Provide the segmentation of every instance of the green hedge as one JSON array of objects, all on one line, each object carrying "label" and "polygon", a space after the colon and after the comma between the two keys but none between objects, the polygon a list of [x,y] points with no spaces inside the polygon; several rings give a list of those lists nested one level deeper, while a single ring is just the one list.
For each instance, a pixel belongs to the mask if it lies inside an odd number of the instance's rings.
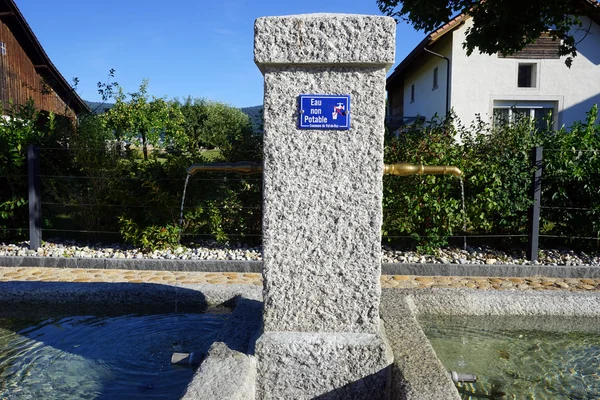
[{"label": "green hedge", "polygon": [[[599,239],[600,234],[600,126],[597,122],[598,110],[594,106],[586,121],[555,131],[539,131],[526,119],[507,125],[493,127],[478,120],[466,127],[455,120],[435,120],[405,129],[400,135],[385,135],[385,163],[405,162],[429,165],[455,165],[464,171],[465,209],[462,205],[460,180],[452,176],[384,177],[383,224],[384,243],[407,244],[427,253],[454,241],[461,243],[460,236],[497,235],[501,238],[469,239],[470,243],[515,246],[524,245],[527,232],[532,168],[530,157],[532,148],[541,144],[545,148],[542,211],[542,234],[549,236],[542,244],[598,249],[599,240],[567,240],[567,236]],[[165,152],[153,152],[146,162],[135,151],[127,151],[117,144],[100,117],[91,116],[81,121],[76,134],[65,127],[58,128],[52,119],[33,128],[22,121],[39,119],[35,111],[23,109],[20,120],[0,120],[0,175],[6,182],[0,195],[0,240],[26,239],[26,232],[17,232],[14,228],[27,226],[26,200],[26,145],[31,142],[42,146],[42,173],[50,176],[42,179],[43,201],[49,203],[43,209],[45,237],[59,235],[64,238],[125,241],[149,249],[178,244],[180,206],[186,169],[191,163],[206,162],[199,151],[178,148],[172,142]],[[212,238],[222,241],[243,241],[255,244],[260,242],[262,183],[259,175],[243,177],[235,175],[204,174],[192,177],[188,186],[183,222],[183,242]],[[213,161],[261,161],[261,136],[254,133],[248,120],[241,120],[220,148],[221,158]],[[66,231],[94,231],[80,233]]]}]

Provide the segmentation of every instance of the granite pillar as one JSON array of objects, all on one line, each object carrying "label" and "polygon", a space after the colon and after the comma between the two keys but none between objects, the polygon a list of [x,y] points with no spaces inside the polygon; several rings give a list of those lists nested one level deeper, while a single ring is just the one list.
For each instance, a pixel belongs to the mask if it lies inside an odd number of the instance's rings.
[{"label": "granite pillar", "polygon": [[[379,317],[381,248],[383,148],[385,107],[385,76],[394,59],[395,43],[395,21],[388,17],[336,14],[310,14],[292,16],[259,18],[255,23],[255,61],[265,78],[264,119],[264,195],[263,224],[264,332],[255,345],[258,367],[257,395],[259,399],[282,398],[385,398],[391,356]],[[330,129],[329,125],[316,129],[300,129],[303,114],[300,95],[325,96],[350,96],[344,110],[324,109],[320,123],[327,118],[330,124],[337,110],[341,121],[349,117],[349,129]]]}]

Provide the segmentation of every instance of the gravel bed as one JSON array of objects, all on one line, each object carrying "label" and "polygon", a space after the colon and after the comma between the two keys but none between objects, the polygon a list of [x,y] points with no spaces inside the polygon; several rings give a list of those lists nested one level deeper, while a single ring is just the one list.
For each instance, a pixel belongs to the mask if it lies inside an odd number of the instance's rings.
[{"label": "gravel bed", "polygon": [[[187,247],[181,246],[176,248],[157,251],[146,252],[130,246],[119,244],[83,244],[70,241],[51,241],[44,242],[42,247],[36,251],[28,250],[28,242],[13,244],[0,243],[0,256],[27,256],[85,258],[140,259],[203,260],[249,260],[253,261],[262,260],[262,249],[258,247],[232,246],[215,242],[204,242],[192,244]],[[383,263],[473,264],[532,265],[573,266],[600,266],[600,256],[566,250],[541,250],[539,261],[531,262],[526,259],[524,252],[504,252],[485,247],[469,247],[465,250],[458,248],[446,248],[438,250],[435,255],[422,255],[415,252],[397,250],[383,246]]]}]

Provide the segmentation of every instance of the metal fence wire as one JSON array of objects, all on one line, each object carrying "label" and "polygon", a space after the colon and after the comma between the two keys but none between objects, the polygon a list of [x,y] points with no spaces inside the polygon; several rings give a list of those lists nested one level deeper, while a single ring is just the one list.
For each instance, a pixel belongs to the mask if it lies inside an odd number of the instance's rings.
[{"label": "metal fence wire", "polygon": [[[119,169],[118,163],[107,166],[92,166],[84,171],[48,156],[51,152],[72,155],[78,151],[89,152],[90,148],[79,150],[63,148],[38,148],[30,146],[28,150],[28,175],[10,175],[11,179],[27,179],[29,200],[29,227],[0,227],[0,232],[17,232],[30,234],[30,247],[35,248],[41,246],[42,230],[49,233],[66,235],[73,234],[90,238],[102,235],[123,236],[118,224],[119,217],[143,220],[159,220],[161,216],[174,221],[179,217],[181,195],[185,180],[185,172],[182,167],[181,177],[175,177],[173,171],[167,171],[170,175],[151,175],[148,171],[133,165],[130,170]],[[185,238],[213,238],[219,235],[238,239],[250,238],[254,240],[262,238],[260,222],[262,209],[261,198],[262,176],[235,176],[215,173],[204,176],[193,176],[191,202],[183,206],[184,211],[194,218],[201,214],[210,222],[205,222],[203,227],[191,231],[184,229],[181,236]],[[571,241],[576,240],[600,242],[600,236],[556,233],[544,218],[551,213],[582,213],[600,218],[600,207],[575,204],[541,204],[542,192],[547,186],[563,184],[563,179],[545,168],[543,154],[565,150],[539,148],[532,149],[532,164],[535,168],[530,189],[532,204],[529,215],[529,231],[507,234],[458,232],[444,237],[448,239],[478,240],[485,239],[526,239],[529,259],[536,260],[541,239]],[[388,234],[381,237],[387,241],[402,240],[429,239],[428,235],[411,234],[401,235]],[[600,155],[600,149],[573,149],[574,153]],[[384,207],[384,212],[400,212],[402,208]],[[216,226],[222,224],[216,233],[208,230],[211,223]],[[242,212],[244,220],[226,220],[238,218]],[[159,165],[161,161],[157,158],[151,161]]]}]

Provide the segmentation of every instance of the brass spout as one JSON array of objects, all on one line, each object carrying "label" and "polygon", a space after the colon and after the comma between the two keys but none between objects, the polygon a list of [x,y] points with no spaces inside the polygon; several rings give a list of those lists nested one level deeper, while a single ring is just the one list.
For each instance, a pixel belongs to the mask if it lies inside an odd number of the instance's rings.
[{"label": "brass spout", "polygon": [[462,175],[462,171],[458,168],[454,166],[434,166],[416,165],[405,163],[398,163],[396,164],[384,164],[384,175],[408,176],[412,175],[435,174],[451,174],[459,177]]},{"label": "brass spout", "polygon": [[257,163],[242,161],[243,162],[231,163],[223,163],[201,164],[194,164],[187,168],[187,172],[189,175],[193,175],[198,172],[221,172],[228,173],[249,174],[262,173],[262,163]]},{"label": "brass spout", "polygon": [[[432,166],[416,165],[405,163],[399,163],[395,164],[384,164],[383,175],[410,176],[408,175],[438,174],[451,174],[459,177],[463,174],[460,169],[454,166]],[[242,161],[243,162],[230,163],[194,164],[187,168],[187,174],[192,175],[198,172],[220,172],[227,173],[250,174],[262,173],[262,164],[250,162]]]}]

